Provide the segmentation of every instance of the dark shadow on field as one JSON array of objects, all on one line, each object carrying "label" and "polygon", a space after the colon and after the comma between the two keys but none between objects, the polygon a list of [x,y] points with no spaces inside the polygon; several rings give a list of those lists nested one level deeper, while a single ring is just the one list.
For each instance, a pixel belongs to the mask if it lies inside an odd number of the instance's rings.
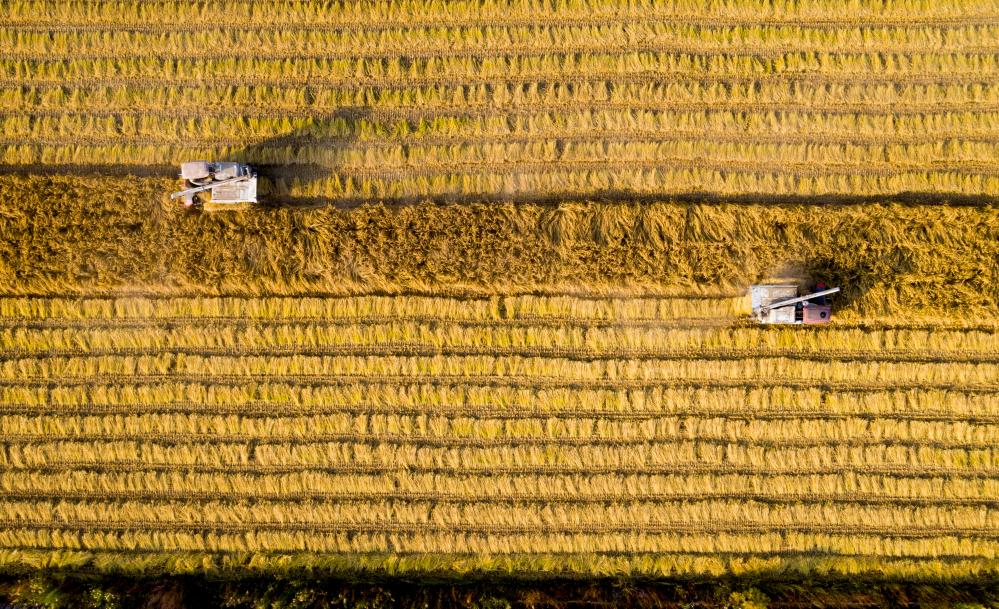
[{"label": "dark shadow on field", "polygon": [[[979,207],[999,204],[999,197],[950,193],[905,192],[888,195],[785,195],[754,193],[739,195],[721,194],[704,191],[669,194],[650,194],[627,191],[582,191],[543,195],[528,193],[481,193],[468,195],[448,194],[433,196],[360,198],[339,198],[296,196],[281,192],[281,183],[288,185],[296,179],[306,185],[329,177],[347,175],[332,168],[314,164],[269,164],[249,161],[259,173],[264,205],[279,207],[312,208],[329,206],[351,208],[366,204],[383,204],[389,206],[401,206],[425,203],[454,204],[487,203],[521,203],[545,206],[555,206],[570,201],[604,203],[651,203],[670,202],[698,204],[851,206],[873,204],[896,204],[916,206],[936,205],[958,207]],[[100,176],[176,177],[180,166],[166,165],[91,165],[69,164],[34,165],[0,164],[0,175]],[[239,154],[222,160],[246,160],[254,157],[254,151],[265,150],[273,145],[263,142],[242,149]],[[276,137],[274,142],[301,143],[294,135]]]},{"label": "dark shadow on field", "polygon": [[[568,201],[582,201],[612,203],[653,203],[666,201],[703,204],[707,203],[753,205],[856,205],[878,203],[894,203],[912,205],[980,206],[999,203],[999,198],[982,195],[942,194],[915,192],[905,192],[889,196],[821,195],[816,196],[757,193],[733,196],[707,191],[695,191],[673,194],[647,194],[624,190],[562,192],[554,194],[486,192],[470,194],[445,194],[430,196],[333,198],[321,196],[292,195],[289,188],[294,181],[305,188],[333,177],[344,180],[352,176],[344,167],[304,163],[280,164],[269,163],[266,159],[273,157],[273,151],[284,149],[291,151],[304,146],[325,146],[331,149],[347,149],[364,146],[359,133],[366,121],[371,124],[372,108],[363,106],[341,108],[329,118],[316,121],[308,127],[247,146],[238,152],[233,159],[253,164],[261,178],[262,200],[266,205],[302,208],[333,207],[352,208],[371,203],[393,206],[413,205],[427,202],[441,204],[502,203],[526,203],[545,206],[555,206]],[[387,127],[412,134],[420,129],[420,119],[401,119]],[[350,131],[350,135],[334,137],[318,135],[343,127]],[[399,142],[405,154],[411,145],[426,143],[418,139]],[[462,138],[456,137],[453,142],[460,143]]]},{"label": "dark shadow on field", "polygon": [[364,106],[342,107],[327,118],[312,121],[305,127],[248,145],[234,153],[231,158],[223,159],[248,163],[256,169],[258,176],[258,198],[264,206],[273,207],[313,208],[326,206],[349,207],[372,201],[359,200],[345,203],[340,198],[319,196],[311,197],[291,194],[294,184],[306,189],[335,177],[344,179],[350,174],[344,167],[333,164],[328,165],[297,162],[275,162],[276,158],[294,158],[306,149],[335,152],[363,146],[362,131],[372,130],[372,108]]},{"label": "dark shadow on field", "polygon": [[[554,195],[488,193],[469,195],[446,194],[442,195],[389,198],[352,198],[332,199],[321,197],[296,197],[288,195],[270,198],[269,205],[308,208],[330,206],[351,208],[374,203],[392,206],[414,205],[427,202],[440,204],[519,203],[554,207],[566,202],[623,203],[645,204],[667,202],[700,204],[773,205],[811,205],[844,206],[875,204],[897,204],[917,206],[938,205],[961,207],[978,207],[999,204],[999,198],[984,196],[954,195],[941,195],[929,193],[904,193],[888,196],[858,196],[836,195],[811,196],[752,194],[733,196],[706,192],[656,195],[638,194],[628,191],[588,191],[584,192],[564,192]],[[311,179],[318,175],[334,175],[322,168],[312,167],[291,171],[269,166],[262,166],[261,175],[287,176]]]},{"label": "dark shadow on field", "polygon": [[[841,291],[830,298],[837,310],[852,309],[864,301],[865,296],[878,285],[883,285],[890,279],[865,261],[859,261],[848,256],[843,259],[823,256],[809,259],[806,263],[806,274],[814,281],[820,281],[831,287],[840,287]],[[905,274],[907,269],[899,268],[895,271],[899,274]]]},{"label": "dark shadow on field", "polygon": [[[905,192],[887,196],[847,195],[776,195],[765,193],[726,195],[708,191],[694,191],[672,194],[647,194],[624,190],[600,190],[543,194],[528,192],[486,192],[470,194],[444,194],[432,196],[376,197],[336,197],[295,195],[290,193],[293,182],[305,189],[334,177],[345,180],[352,175],[343,167],[306,163],[290,163],[276,164],[268,161],[276,151],[285,150],[291,157],[297,148],[308,146],[327,147],[331,150],[339,149],[362,148],[365,144],[359,133],[367,122],[367,128],[371,129],[372,108],[362,106],[341,109],[328,118],[316,121],[308,127],[249,145],[237,152],[232,159],[252,164],[258,171],[261,181],[262,202],[270,206],[301,208],[335,207],[352,208],[371,203],[398,206],[421,204],[523,203],[553,207],[571,200],[604,203],[654,203],[666,201],[701,204],[778,205],[858,205],[880,203],[911,205],[983,206],[999,203],[998,196]],[[380,127],[401,130],[406,133],[419,132],[420,119],[399,119],[394,123]],[[411,139],[398,142],[406,154],[410,146],[425,144],[425,140]],[[333,137],[323,134],[345,127],[351,134]],[[453,143],[461,143],[461,138],[456,136]]]}]

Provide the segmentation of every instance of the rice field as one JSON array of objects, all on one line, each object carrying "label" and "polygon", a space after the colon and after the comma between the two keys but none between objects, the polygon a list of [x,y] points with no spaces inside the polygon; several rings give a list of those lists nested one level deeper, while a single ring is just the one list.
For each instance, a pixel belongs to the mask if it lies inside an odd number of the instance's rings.
[{"label": "rice field", "polygon": [[[496,573],[620,576],[837,574],[951,580],[999,573],[999,164],[999,3],[992,1],[645,0],[99,1],[12,0],[0,15],[0,442],[0,572],[49,567],[131,573]],[[188,213],[167,201],[181,160],[245,160],[259,168],[269,206],[228,213]],[[754,325],[746,287],[786,271],[841,287],[832,324],[810,328]]]}]

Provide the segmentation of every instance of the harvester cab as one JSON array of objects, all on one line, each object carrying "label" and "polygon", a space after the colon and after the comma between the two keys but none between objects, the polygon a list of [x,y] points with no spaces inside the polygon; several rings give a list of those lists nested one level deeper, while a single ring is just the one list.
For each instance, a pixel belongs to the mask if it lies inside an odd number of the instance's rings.
[{"label": "harvester cab", "polygon": [[232,162],[219,162],[194,161],[182,163],[180,176],[185,182],[185,189],[171,194],[171,200],[181,198],[187,208],[194,207],[199,198],[200,193],[208,193],[212,204],[232,205],[248,203],[257,203],[257,174],[249,165]]},{"label": "harvester cab", "polygon": [[822,284],[817,285],[815,292],[799,295],[799,287],[795,284],[766,284],[750,286],[753,318],[764,324],[827,324],[831,318],[831,306],[826,297],[840,291],[839,287],[829,288]]}]

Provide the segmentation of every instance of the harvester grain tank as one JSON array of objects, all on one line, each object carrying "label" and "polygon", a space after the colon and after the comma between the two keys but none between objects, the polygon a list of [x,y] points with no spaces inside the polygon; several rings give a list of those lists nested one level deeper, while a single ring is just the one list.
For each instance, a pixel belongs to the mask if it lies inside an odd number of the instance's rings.
[{"label": "harvester grain tank", "polygon": [[764,324],[819,324],[828,323],[831,318],[831,307],[826,297],[840,291],[839,287],[828,288],[820,283],[815,292],[799,295],[799,287],[795,284],[762,284],[750,286],[753,318]]},{"label": "harvester grain tank", "polygon": [[182,163],[180,176],[185,182],[186,189],[170,194],[171,199],[183,198],[185,207],[195,207],[199,193],[207,192],[210,196],[210,203],[223,205],[252,204],[257,203],[257,174],[249,165],[233,162],[194,161]]}]

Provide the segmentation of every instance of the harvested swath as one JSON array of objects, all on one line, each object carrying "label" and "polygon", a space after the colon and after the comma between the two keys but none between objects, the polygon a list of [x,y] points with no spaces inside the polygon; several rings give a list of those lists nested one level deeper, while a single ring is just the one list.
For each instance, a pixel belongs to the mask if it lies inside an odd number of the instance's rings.
[{"label": "harvested swath", "polygon": [[250,418],[201,414],[148,414],[100,416],[0,415],[7,438],[43,439],[51,437],[124,438],[216,438],[219,442],[229,440],[286,441],[290,439],[320,443],[331,438],[437,444],[553,444],[598,445],[659,442],[665,445],[686,439],[735,440],[772,444],[784,438],[788,444],[891,442],[899,444],[986,447],[994,444],[999,433],[994,424],[979,424],[960,421],[899,421],[884,417],[874,422],[862,417],[845,417],[828,420],[820,417],[779,420],[741,421],[737,419],[705,416],[667,416],[614,420],[584,417],[564,418],[490,418],[482,416],[459,416],[379,414],[336,414],[290,417]]},{"label": "harvested swath", "polygon": [[[470,174],[509,173],[515,171],[531,176],[541,164],[557,162],[563,169],[550,175],[555,176],[583,167],[610,170],[629,164],[650,169],[659,167],[668,176],[667,166],[685,169],[731,167],[732,174],[770,167],[779,162],[801,169],[794,173],[807,177],[826,174],[903,175],[920,170],[912,159],[936,157],[940,171],[992,177],[999,167],[985,159],[997,149],[994,142],[951,141],[946,147],[940,140],[922,144],[791,144],[691,141],[687,139],[617,142],[564,142],[560,148],[556,138],[530,142],[415,145],[392,144],[339,150],[315,145],[261,147],[243,154],[247,161],[271,164],[288,163],[342,169],[346,196],[358,194],[350,185],[368,178],[389,178],[401,173],[409,177]],[[215,154],[210,158],[235,156],[239,147],[154,145],[48,145],[43,143],[7,149],[9,159],[34,152],[38,157],[23,162],[57,164],[71,162],[98,165],[103,162],[118,165],[161,165],[203,154]],[[862,170],[855,166],[875,157],[885,159]],[[473,183],[468,191],[457,190],[448,194],[481,194]],[[698,155],[710,154],[714,162],[698,161]],[[359,174],[355,180],[346,179],[347,174]],[[568,192],[587,192],[579,186]],[[538,173],[539,180],[550,174]]]},{"label": "harvested swath", "polygon": [[171,500],[214,499],[322,500],[394,497],[452,499],[473,499],[487,496],[506,501],[613,501],[627,498],[666,499],[740,498],[781,503],[798,500],[835,502],[929,504],[988,504],[999,490],[999,483],[994,477],[895,471],[889,473],[851,470],[819,473],[744,472],[656,473],[589,472],[581,473],[532,472],[501,475],[460,471],[447,476],[439,472],[415,472],[335,473],[313,470],[280,473],[227,471],[199,472],[190,467],[128,472],[122,464],[116,464],[108,471],[76,467],[57,472],[39,471],[0,471],[0,487],[11,497],[25,497],[49,500],[55,495],[72,498],[137,498]]},{"label": "harvested swath", "polygon": [[423,319],[481,322],[511,320],[568,322],[573,321],[589,322],[664,321],[687,318],[731,320],[747,312],[746,296],[713,296],[705,292],[688,296],[635,298],[588,298],[584,296],[499,295],[476,298],[401,296],[349,296],[337,298],[289,297],[236,298],[232,297],[181,297],[169,298],[127,297],[91,299],[0,297],[0,318],[9,318],[13,321],[72,320],[117,323],[132,321],[154,322],[180,319],[277,322],[304,320],[316,322]]},{"label": "harvested swath", "polygon": [[987,393],[917,389],[857,391],[777,386],[761,388],[712,386],[603,390],[576,388],[553,389],[494,387],[464,382],[452,384],[427,382],[403,384],[370,382],[307,386],[269,381],[225,384],[168,382],[133,385],[113,385],[97,384],[42,387],[0,386],[0,407],[5,412],[49,412],[105,411],[111,413],[229,411],[247,416],[336,412],[357,412],[462,413],[512,417],[567,414],[578,416],[597,415],[606,418],[624,418],[663,414],[695,414],[740,417],[774,418],[819,415],[828,417],[872,415],[910,419],[979,421],[999,419],[999,395]]},{"label": "harvested swath", "polygon": [[336,502],[203,502],[187,504],[176,502],[153,504],[145,502],[10,502],[0,507],[0,522],[7,526],[51,526],[59,523],[92,522],[108,519],[125,524],[176,529],[213,527],[230,529],[267,528],[290,521],[304,529],[324,530],[363,525],[371,527],[401,525],[415,528],[430,527],[559,528],[562,522],[571,521],[586,529],[678,528],[703,526],[713,521],[730,522],[744,519],[746,528],[852,527],[859,528],[872,524],[901,529],[909,525],[953,528],[955,532],[999,527],[999,513],[984,506],[902,508],[889,506],[819,505],[799,504],[784,506],[729,500],[706,500],[685,502],[617,502],[609,504],[555,505],[539,509],[535,506],[492,504],[485,502],[457,502],[440,504],[424,501]]},{"label": "harvested swath", "polygon": [[282,142],[304,145],[341,144],[348,138],[374,150],[410,143],[442,144],[469,142],[482,146],[499,142],[586,142],[599,133],[604,141],[655,140],[689,140],[800,143],[923,143],[943,140],[970,141],[992,140],[999,125],[999,113],[941,112],[901,116],[879,113],[776,112],[772,111],[738,112],[731,110],[699,111],[684,110],[606,109],[577,110],[567,109],[514,115],[444,116],[417,118],[387,114],[370,118],[287,118],[248,116],[195,117],[186,119],[129,112],[94,115],[71,111],[36,111],[31,114],[6,116],[0,120],[7,143],[28,139],[55,144],[144,144],[267,145],[267,138],[281,138]]},{"label": "harvested swath", "polygon": [[82,565],[138,576],[152,571],[185,573],[202,572],[226,576],[251,570],[270,573],[299,574],[305,569],[353,577],[358,571],[369,572],[416,573],[440,575],[458,569],[535,576],[539,573],[577,576],[581,573],[604,577],[608,574],[642,576],[654,575],[664,577],[685,573],[707,576],[757,576],[762,573],[777,573],[807,576],[816,572],[864,576],[876,570],[881,576],[908,579],[932,577],[944,580],[966,578],[969,573],[986,573],[996,562],[971,559],[912,559],[845,556],[832,557],[788,554],[764,559],[735,554],[713,555],[678,553],[663,555],[588,555],[584,557],[562,554],[509,554],[471,555],[423,554],[401,555],[386,552],[318,554],[247,554],[233,555],[205,552],[144,553],[97,551],[61,551],[55,555],[49,550],[20,550],[0,554],[0,560],[13,559],[26,568],[78,568]]},{"label": "harvested swath", "polygon": [[636,47],[635,40],[643,41],[639,48],[685,50],[693,52],[718,52],[730,49],[733,44],[756,53],[797,51],[876,52],[920,52],[929,47],[943,47],[953,51],[973,52],[990,48],[989,41],[999,36],[999,28],[988,24],[945,27],[924,26],[839,27],[815,28],[795,24],[777,25],[700,26],[677,21],[652,21],[582,25],[449,26],[363,29],[303,29],[299,28],[245,29],[220,27],[215,30],[114,31],[103,32],[86,29],[65,31],[0,30],[0,44],[17,49],[18,57],[98,57],[140,53],[161,57],[274,56],[344,55],[407,56],[466,54],[476,56],[572,49],[580,51]]},{"label": "harvested swath", "polygon": [[379,87],[361,86],[313,91],[308,95],[303,87],[275,85],[233,86],[145,84],[109,86],[96,83],[81,84],[68,94],[61,86],[30,85],[0,89],[0,108],[37,113],[78,113],[96,120],[108,111],[123,113],[139,107],[143,116],[188,114],[188,121],[215,113],[251,124],[258,116],[287,120],[288,131],[297,131],[295,118],[311,119],[327,124],[363,124],[364,117],[345,117],[341,107],[363,106],[372,114],[423,118],[428,122],[484,116],[516,117],[536,114],[539,110],[584,112],[640,110],[644,112],[724,110],[763,111],[811,111],[830,118],[841,114],[928,116],[941,112],[995,112],[999,101],[999,86],[987,82],[956,85],[907,83],[820,84],[804,82],[793,85],[771,82],[741,84],[692,81],[638,84],[586,79],[570,83],[553,83],[542,89],[537,83],[481,85],[433,85],[406,87]]},{"label": "harvested swath", "polygon": [[[870,165],[844,158],[816,164],[808,160],[751,160],[749,155],[738,159],[710,161],[695,155],[690,158],[678,156],[639,161],[615,160],[613,156],[559,161],[557,170],[548,169],[552,163],[524,161],[420,164],[418,159],[409,164],[395,155],[397,166],[380,166],[375,160],[367,161],[373,168],[336,173],[337,161],[330,159],[326,149],[284,147],[255,149],[249,154],[237,154],[235,148],[213,147],[200,148],[161,146],[67,146],[19,145],[5,148],[3,162],[15,165],[98,165],[106,163],[126,167],[175,165],[187,158],[234,158],[255,163],[281,166],[301,164],[312,168],[285,182],[267,183],[264,187],[295,199],[333,203],[386,200],[412,203],[424,199],[488,199],[496,193],[517,193],[525,199],[543,199],[562,189],[574,197],[604,192],[629,193],[644,197],[667,197],[691,193],[701,187],[724,196],[750,195],[761,199],[777,196],[815,196],[848,191],[862,197],[889,196],[901,192],[935,192],[964,197],[992,197],[999,193],[999,166],[984,157],[950,159],[929,173],[921,163],[877,163]],[[899,149],[885,152],[894,157],[913,158]],[[379,155],[359,150],[353,154],[373,159]],[[554,150],[559,146],[554,140],[542,146]],[[912,153],[929,159],[927,151]],[[325,178],[308,177],[317,171]]]},{"label": "harvested swath", "polygon": [[134,376],[157,379],[177,376],[195,379],[238,379],[263,375],[304,380],[351,379],[368,376],[397,379],[427,378],[470,379],[527,386],[544,385],[644,386],[685,381],[746,383],[759,378],[780,378],[802,383],[820,383],[887,384],[898,387],[926,385],[992,387],[999,385],[999,363],[912,362],[803,359],[780,357],[740,359],[699,359],[694,357],[673,359],[604,359],[590,361],[551,357],[470,355],[442,356],[315,356],[293,355],[259,356],[207,356],[167,353],[153,355],[127,356],[106,355],[80,356],[28,357],[0,362],[0,381],[11,383],[21,380],[38,381],[53,377],[79,380],[96,377],[123,378]]},{"label": "harvested swath", "polygon": [[537,22],[565,21],[567,9],[576,17],[606,20],[618,19],[644,21],[655,18],[703,23],[712,19],[750,23],[800,22],[869,24],[873,21],[905,23],[948,23],[956,21],[974,22],[993,15],[994,7],[972,0],[958,0],[943,6],[921,0],[907,0],[887,6],[873,0],[864,0],[853,5],[848,13],[837,7],[799,2],[762,4],[743,0],[731,0],[712,6],[712,12],[706,13],[704,4],[690,0],[672,0],[666,3],[650,0],[629,0],[623,3],[606,0],[588,0],[584,2],[546,2],[538,0],[512,3],[498,0],[441,4],[429,0],[383,1],[361,5],[344,2],[335,2],[336,10],[330,10],[328,2],[285,1],[263,6],[240,0],[227,0],[207,6],[176,2],[160,2],[152,9],[140,2],[121,1],[104,3],[95,7],[83,2],[59,2],[51,0],[18,0],[10,4],[7,20],[20,24],[57,23],[115,25],[170,25],[208,20],[219,11],[235,15],[233,25],[313,24],[319,27],[358,25],[399,21],[403,26],[421,22],[402,19],[417,14],[424,23],[435,24],[465,20],[497,22],[519,19]]},{"label": "harvested swath", "polygon": [[270,354],[359,354],[383,352],[474,354],[510,354],[591,358],[628,355],[635,358],[678,357],[700,354],[705,357],[753,357],[789,355],[836,358],[879,359],[974,359],[978,361],[998,360],[999,338],[995,332],[965,331],[827,329],[805,334],[799,330],[760,328],[665,329],[646,326],[591,328],[577,321],[570,325],[514,325],[471,324],[447,325],[428,321],[330,324],[275,324],[264,327],[211,325],[164,329],[153,326],[80,329],[0,329],[0,347],[9,357],[45,354],[76,355],[88,352],[138,354],[165,351],[199,354],[228,354],[237,350]]},{"label": "harvested swath", "polygon": [[762,573],[807,575],[832,572],[861,576],[876,571],[881,576],[903,579],[938,578],[943,580],[967,578],[968,573],[988,573],[998,563],[974,559],[906,559],[850,555],[833,557],[785,553],[778,557],[758,558],[740,554],[712,555],[681,553],[654,555],[615,554],[578,556],[563,554],[532,553],[475,555],[461,554],[420,554],[402,555],[385,552],[319,554],[222,554],[211,552],[170,552],[150,553],[95,551],[18,550],[0,554],[0,561],[9,559],[26,568],[79,568],[83,566],[140,576],[150,571],[183,573],[200,572],[223,575],[252,571],[298,575],[305,569],[353,577],[358,571],[433,574],[452,573],[454,569],[535,576],[539,573],[577,576],[582,573],[604,577],[608,574],[669,577],[681,572],[706,576],[757,576]]},{"label": "harvested swath", "polygon": [[919,536],[887,538],[856,531],[821,534],[812,531],[762,532],[722,532],[706,536],[700,527],[673,533],[570,533],[533,530],[513,533],[456,532],[449,528],[416,533],[402,533],[390,527],[378,532],[342,531],[338,532],[286,531],[256,531],[240,532],[135,530],[131,531],[101,530],[94,522],[84,527],[50,529],[0,528],[0,545],[27,549],[168,552],[174,551],[343,553],[380,551],[389,546],[402,553],[458,554],[475,553],[499,554],[594,553],[668,554],[689,552],[713,555],[768,555],[791,553],[805,557],[810,555],[920,558],[930,553],[951,558],[977,559],[983,562],[995,559],[995,540],[942,533],[931,533]]},{"label": "harvested swath", "polygon": [[477,83],[494,81],[517,82],[541,81],[558,75],[562,80],[601,78],[643,82],[664,78],[685,79],[711,77],[719,81],[742,80],[755,76],[759,80],[801,80],[815,82],[889,82],[893,79],[943,83],[977,82],[999,72],[999,59],[988,53],[916,53],[912,54],[786,53],[773,59],[731,54],[699,55],[684,53],[637,51],[618,53],[560,53],[556,51],[534,55],[491,56],[479,59],[459,57],[416,58],[411,60],[358,57],[347,59],[306,58],[272,59],[244,58],[177,60],[155,57],[148,58],[118,57],[34,61],[0,59],[0,80],[16,80],[34,84],[53,84],[61,79],[73,83],[90,79],[100,83],[167,82],[192,85],[199,82],[245,84],[304,84],[311,82],[327,85],[362,84],[385,86],[408,84],[445,83],[459,81]]},{"label": "harvested swath", "polygon": [[[345,435],[342,442],[323,441],[320,435],[289,442],[278,433],[273,438],[231,435],[214,441],[210,435],[191,432],[134,434],[134,438],[98,440],[99,434],[75,434],[72,426],[64,424],[62,433],[81,440],[44,442],[44,435],[12,436],[4,466],[29,479],[39,472],[91,470],[106,474],[118,471],[167,472],[181,468],[198,473],[263,474],[334,471],[344,474],[393,476],[403,472],[433,473],[444,479],[466,474],[531,476],[539,473],[583,476],[601,474],[704,474],[757,476],[784,475],[875,474],[908,477],[931,475],[990,479],[997,474],[995,450],[970,443],[925,440],[904,438],[885,425],[884,435],[855,436],[839,433],[836,446],[811,439],[780,442],[765,439],[743,442],[676,439],[664,434],[656,446],[646,436],[637,438],[542,439],[526,437],[502,439],[437,438],[415,434]],[[954,424],[930,429],[930,434],[967,431]],[[811,422],[815,433],[834,428]],[[186,489],[176,486],[175,495],[183,498]],[[797,432],[791,425],[783,426],[787,433]],[[785,489],[788,495],[797,495],[796,489]],[[739,431],[739,425],[729,424],[732,431]],[[51,438],[61,433],[52,427]],[[264,491],[252,486],[251,494]],[[288,423],[277,419],[274,426]]]}]

